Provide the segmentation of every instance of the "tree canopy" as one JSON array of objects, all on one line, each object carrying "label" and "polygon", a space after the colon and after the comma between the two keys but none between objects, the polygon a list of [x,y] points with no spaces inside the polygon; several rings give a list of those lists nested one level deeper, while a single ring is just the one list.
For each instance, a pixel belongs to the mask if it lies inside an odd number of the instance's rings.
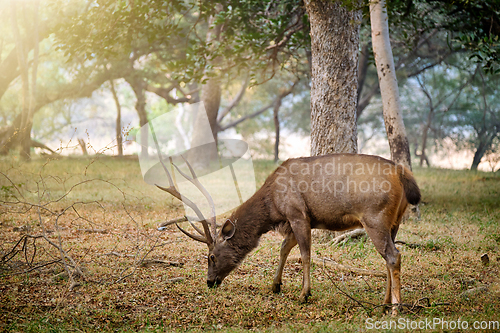
[{"label": "tree canopy", "polygon": [[[34,114],[44,109],[44,118],[64,114],[68,118],[70,105],[80,98],[90,96],[107,82],[122,78],[142,85],[143,94],[155,93],[168,105],[196,101],[203,83],[211,77],[221,77],[223,89],[228,89],[222,99],[219,128],[226,128],[242,117],[247,117],[249,128],[258,124],[272,133],[274,127],[269,125],[270,112],[281,91],[290,88],[296,79],[300,80],[281,108],[285,115],[278,121],[291,131],[309,132],[308,107],[309,72],[311,63],[310,22],[302,1],[293,0],[281,1],[168,1],[164,0],[128,1],[94,0],[85,1],[41,0],[37,32],[32,20],[18,20],[19,38],[26,52],[28,68],[32,72],[35,41],[34,34],[38,35],[40,55]],[[413,85],[431,68],[445,74],[458,58],[463,63],[459,69],[470,73],[479,64],[485,83],[493,82],[499,70],[498,43],[500,15],[496,1],[474,1],[406,0],[389,2],[388,8],[392,42],[400,85]],[[2,33],[0,55],[0,114],[5,124],[0,133],[7,134],[20,114],[21,101],[19,97],[22,91],[15,36],[9,18],[10,2],[2,2],[0,9],[4,22],[0,27]],[[349,6],[362,9],[360,68],[358,94],[358,122],[362,125],[374,117],[362,110],[377,101],[378,89],[369,36],[368,2],[342,1]],[[221,30],[221,39],[211,40],[205,38],[213,27],[208,24],[209,17]],[[18,5],[17,16],[30,15],[28,6]],[[6,145],[5,134],[1,139],[4,153],[12,146]],[[251,133],[240,124],[235,125],[241,133]],[[146,102],[145,113],[153,112]],[[249,80],[248,88],[243,84],[247,76]],[[255,103],[257,94],[263,103]],[[455,122],[453,126],[457,128],[463,123]]]}]

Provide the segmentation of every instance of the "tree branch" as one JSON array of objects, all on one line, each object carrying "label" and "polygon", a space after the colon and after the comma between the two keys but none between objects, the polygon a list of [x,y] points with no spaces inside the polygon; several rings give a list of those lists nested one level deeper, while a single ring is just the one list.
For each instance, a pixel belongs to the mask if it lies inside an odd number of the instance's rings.
[{"label": "tree branch", "polygon": [[357,119],[359,119],[359,118],[366,107],[370,104],[371,98],[376,95],[379,91],[379,87],[378,80],[376,83],[372,85],[370,89],[363,97],[359,102],[357,108]]},{"label": "tree branch", "polygon": [[295,24],[295,28],[292,29],[287,32],[281,41],[273,45],[271,45],[265,48],[265,52],[266,51],[277,48],[278,49],[282,47],[291,37],[293,34],[303,28],[303,26],[302,22],[298,21],[300,22],[299,24]]},{"label": "tree branch", "polygon": [[[19,76],[20,73],[18,60],[17,55],[18,49],[16,45],[11,51],[7,57],[0,63],[0,98],[2,97],[14,79]],[[49,32],[47,21],[43,21],[39,26],[38,36],[38,40],[40,41],[46,38],[50,35],[50,30]],[[35,44],[35,38],[29,33],[24,39],[23,44],[27,52],[34,48]]]},{"label": "tree branch", "polygon": [[238,93],[236,96],[226,108],[219,114],[217,118],[217,122],[220,123],[227,114],[236,106],[237,106],[243,97],[246,91],[249,81],[249,76],[247,76]]},{"label": "tree branch", "polygon": [[187,98],[187,97],[176,99],[171,96],[170,97],[170,93],[176,86],[177,85],[173,84],[172,85],[166,88],[160,87],[155,87],[151,85],[147,85],[146,90],[150,92],[152,92],[165,99],[167,103],[172,104],[186,103],[191,101],[191,98]]},{"label": "tree branch", "polygon": [[290,88],[283,92],[279,95],[269,104],[257,111],[249,115],[244,116],[224,126],[219,126],[218,132],[221,132],[225,130],[236,126],[242,122],[248,119],[253,118],[263,113],[267,110],[272,107],[279,101],[291,93],[296,85],[299,81],[299,79],[297,79]]}]

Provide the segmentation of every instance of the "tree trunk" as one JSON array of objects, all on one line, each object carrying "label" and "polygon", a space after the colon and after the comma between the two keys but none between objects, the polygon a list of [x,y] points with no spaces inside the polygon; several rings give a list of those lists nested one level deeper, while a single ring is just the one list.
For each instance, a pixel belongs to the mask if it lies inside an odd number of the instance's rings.
[{"label": "tree trunk", "polygon": [[500,123],[496,123],[494,117],[491,117],[488,119],[487,115],[490,110],[487,102],[485,84],[484,77],[478,65],[475,73],[479,71],[482,81],[482,96],[484,105],[482,121],[482,127],[478,132],[476,128],[476,130],[478,137],[478,143],[476,151],[473,158],[473,162],[471,166],[471,170],[477,170],[482,158],[486,152],[491,146],[494,140],[498,134],[500,129]]},{"label": "tree trunk", "polygon": [[353,153],[357,152],[357,132],[356,121],[358,49],[359,45],[359,27],[362,15],[361,10],[349,11],[338,2],[313,0],[306,0],[305,4],[309,16],[311,29],[312,75],[311,98],[311,156],[345,152]]},{"label": "tree trunk", "polygon": [[361,47],[358,69],[358,77],[357,100],[358,107],[357,114],[358,112],[357,117],[359,117],[360,113],[359,108],[359,104],[361,95],[367,75],[369,63],[369,50],[371,43],[367,42]]},{"label": "tree trunk", "polygon": [[113,80],[110,80],[111,91],[114,99],[117,111],[117,114],[115,127],[117,146],[118,156],[123,156],[123,140],[122,136],[121,117],[121,106],[114,85]]},{"label": "tree trunk", "polygon": [[20,140],[19,136],[21,125],[22,117],[22,113],[17,115],[13,122],[10,126],[3,128],[0,132],[0,155],[8,155],[9,151],[18,145]]},{"label": "tree trunk", "polygon": [[[218,157],[217,148],[217,136],[218,132],[217,123],[217,117],[219,110],[221,99],[220,77],[216,76],[206,77],[206,83],[202,86],[201,100],[204,105],[210,128],[205,128],[206,123],[204,118],[205,116],[202,112],[198,112],[194,125],[193,137],[191,146],[195,147],[207,144],[207,138],[213,137],[214,143],[206,146],[206,149],[197,151],[196,162],[199,166],[206,167],[211,161],[215,161]],[[207,44],[216,42],[220,39],[221,29],[221,25],[214,25],[215,20],[215,16],[210,16],[208,22],[209,30],[206,39]],[[221,61],[217,58],[210,62],[213,67]],[[219,12],[222,10],[222,4],[216,4],[216,11]]]},{"label": "tree trunk", "polygon": [[15,1],[11,1],[11,14],[10,12],[11,20],[11,25],[16,44],[18,64],[20,69],[22,86],[21,117],[21,122],[19,130],[18,139],[21,145],[20,155],[23,160],[29,160],[31,157],[30,152],[31,134],[32,122],[30,118],[30,96],[29,79],[27,55],[23,41],[21,38],[17,18],[17,9]]},{"label": "tree trunk", "polygon": [[138,114],[141,129],[140,145],[141,143],[141,158],[148,158],[148,137],[149,129],[146,127],[142,127],[148,123],[148,119],[146,111],[146,99],[145,95],[146,87],[146,82],[141,78],[135,75],[126,78],[127,81],[131,86],[136,96],[136,110]]},{"label": "tree trunk", "polygon": [[275,128],[275,135],[274,156],[274,161],[276,164],[279,160],[279,153],[280,133],[279,114],[279,110],[281,106],[281,99],[278,99],[273,109],[273,116]]},{"label": "tree trunk", "polygon": [[422,138],[422,150],[420,155],[417,156],[420,157],[420,161],[419,163],[420,167],[423,167],[424,163],[425,162],[428,168],[430,167],[430,163],[427,155],[426,154],[426,149],[427,135],[429,128],[427,125],[424,129],[424,132]]},{"label": "tree trunk", "polygon": [[[34,23],[34,27],[33,29],[34,33],[33,37],[34,41],[33,43],[34,47],[33,58],[32,72],[30,92],[28,111],[27,120],[25,126],[25,131],[22,146],[23,155],[28,159],[32,158],[31,157],[31,132],[33,124],[33,119],[35,110],[36,102],[37,75],[39,55],[39,29],[38,25],[39,17],[38,13],[39,9],[39,0],[35,0],[33,5]],[[25,65],[28,67],[28,64]]]},{"label": "tree trunk", "polygon": [[496,136],[496,133],[489,133],[485,130],[478,134],[479,143],[473,158],[473,161],[471,166],[471,170],[477,170],[482,158],[491,145]]},{"label": "tree trunk", "polygon": [[[16,79],[20,74],[18,59],[18,49],[16,45],[10,52],[8,56],[0,63],[0,98],[4,95],[7,90],[14,79]],[[22,43],[24,47],[24,51],[27,53],[36,46],[38,46],[38,41],[42,40],[46,38],[50,35],[50,31],[47,26],[47,21],[43,21],[39,26],[34,39],[30,31],[24,39],[23,39]]]},{"label": "tree trunk", "polygon": [[[309,16],[311,29],[312,74],[311,83],[311,155],[315,156],[331,153],[357,153],[357,132],[356,119],[358,79],[357,73],[358,65],[359,29],[362,17],[361,10],[349,11],[338,2],[327,0],[306,0],[305,5]],[[319,239],[331,238],[332,233],[321,230],[315,230],[313,234],[314,238]]]},{"label": "tree trunk", "polygon": [[473,161],[471,166],[471,170],[477,170],[482,158],[483,157],[486,150],[486,145],[484,141],[480,141],[475,153],[474,154]]},{"label": "tree trunk", "polygon": [[411,159],[408,141],[405,128],[401,114],[400,100],[392,51],[390,44],[389,35],[388,20],[385,0],[379,0],[370,3],[370,14],[372,34],[372,40],[373,48],[383,105],[383,113],[391,154],[391,159],[395,162],[411,168]]},{"label": "tree trunk", "polygon": [[427,156],[426,153],[428,134],[430,128],[432,123],[434,111],[434,108],[432,104],[432,101],[430,101],[430,109],[428,114],[427,121],[422,131],[422,145],[421,154],[417,157],[420,157],[420,167],[422,167],[425,160],[426,164],[427,162],[427,167],[431,167]]},{"label": "tree trunk", "polygon": [[209,78],[202,88],[201,99],[205,108],[206,114],[210,128],[204,128],[203,125],[206,125],[205,116],[202,112],[198,112],[195,122],[191,147],[199,146],[208,143],[205,138],[212,136],[215,142],[212,149],[207,149],[202,151],[202,155],[198,157],[200,163],[207,163],[216,159],[217,155],[216,142],[217,144],[217,115],[219,110],[221,98],[220,82],[218,78]]}]

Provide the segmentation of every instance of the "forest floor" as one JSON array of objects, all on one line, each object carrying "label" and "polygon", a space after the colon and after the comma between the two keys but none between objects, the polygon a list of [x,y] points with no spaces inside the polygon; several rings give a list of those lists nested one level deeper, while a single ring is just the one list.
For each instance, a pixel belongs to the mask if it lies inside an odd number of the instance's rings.
[{"label": "forest floor", "polygon": [[[213,290],[206,287],[207,246],[187,238],[172,225],[162,232],[157,230],[158,223],[184,214],[181,204],[167,194],[144,183],[137,160],[105,157],[93,158],[36,159],[27,164],[9,157],[0,161],[0,332],[80,332],[115,331],[124,332],[201,331],[220,330],[228,332],[244,331],[283,332],[408,331],[418,329],[431,332],[465,330],[497,331],[500,318],[500,175],[480,172],[417,168],[414,173],[422,192],[421,219],[412,218],[401,225],[397,238],[402,256],[402,295],[405,305],[399,317],[391,317],[380,308],[385,292],[385,277],[356,274],[316,263],[312,265],[312,296],[307,304],[298,304],[302,278],[298,247],[294,248],[285,269],[281,294],[272,294],[271,284],[278,261],[281,237],[276,231],[264,235],[259,245],[219,288]],[[385,263],[366,236],[334,245],[327,242],[313,244],[313,257],[330,259],[346,266],[385,272]],[[258,186],[277,166],[268,161],[254,161]],[[487,265],[480,259],[484,253],[490,258]]]}]

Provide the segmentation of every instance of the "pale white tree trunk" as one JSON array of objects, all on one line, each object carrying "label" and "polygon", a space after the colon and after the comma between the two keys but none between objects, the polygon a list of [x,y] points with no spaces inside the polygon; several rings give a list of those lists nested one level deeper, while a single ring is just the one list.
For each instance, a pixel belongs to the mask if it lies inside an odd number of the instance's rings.
[{"label": "pale white tree trunk", "polygon": [[401,108],[397,80],[392,51],[389,38],[388,19],[385,0],[375,0],[370,3],[370,15],[372,35],[372,42],[383,105],[383,115],[391,153],[391,159],[395,162],[411,168],[411,160],[408,141],[405,128],[401,114]]},{"label": "pale white tree trunk", "polygon": [[[391,153],[391,158],[395,163],[403,165],[407,167],[411,170],[411,158],[408,139],[406,133],[405,127],[401,113],[401,106],[394,62],[389,36],[388,19],[385,0],[373,0],[370,4],[370,15],[372,35],[372,42],[383,106],[383,113],[385,125]],[[420,218],[420,211],[417,205],[406,211],[403,219],[407,220],[411,213],[413,217]]]}]

